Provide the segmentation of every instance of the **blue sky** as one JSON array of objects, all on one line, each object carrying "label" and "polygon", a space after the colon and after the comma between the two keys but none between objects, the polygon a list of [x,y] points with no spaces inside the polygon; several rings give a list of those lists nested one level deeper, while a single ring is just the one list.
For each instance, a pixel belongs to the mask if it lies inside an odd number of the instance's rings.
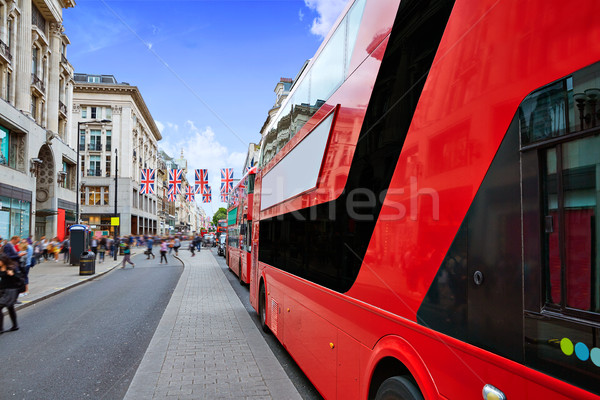
[{"label": "blue sky", "polygon": [[219,168],[235,167],[235,178],[239,178],[249,143],[261,140],[259,132],[275,99],[274,88],[280,77],[294,78],[306,59],[311,58],[348,0],[197,0],[193,1],[171,0],[167,1],[151,0],[114,1],[106,0],[79,0],[74,8],[63,11],[65,31],[72,42],[66,53],[76,72],[94,74],[113,74],[119,81],[138,86],[163,136],[159,146],[177,159],[182,149],[188,161],[188,179],[193,180],[193,168],[208,168],[213,194],[213,204],[202,205],[210,216],[223,204],[219,202]]}]

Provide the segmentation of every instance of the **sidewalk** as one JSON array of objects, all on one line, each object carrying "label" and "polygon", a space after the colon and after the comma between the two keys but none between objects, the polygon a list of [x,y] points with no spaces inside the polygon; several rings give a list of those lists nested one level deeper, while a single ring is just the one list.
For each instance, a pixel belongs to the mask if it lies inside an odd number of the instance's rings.
[{"label": "sidewalk", "polygon": [[213,399],[218,398],[241,399],[302,399],[264,340],[220,268],[211,251],[202,249],[193,259],[188,251],[181,251],[179,256],[186,266],[175,290],[125,397],[126,400],[151,399]]},{"label": "sidewalk", "polygon": [[[98,277],[110,271],[120,264],[123,256],[119,256],[116,261],[106,256],[104,263],[99,263],[97,257],[94,275],[79,275],[79,265],[73,267],[68,263],[63,263],[61,254],[59,261],[47,260],[35,265],[29,272],[29,295],[18,298],[22,304],[15,306],[16,310],[32,305],[51,296],[55,295],[68,289]],[[141,248],[134,248],[131,255],[142,252]]]}]

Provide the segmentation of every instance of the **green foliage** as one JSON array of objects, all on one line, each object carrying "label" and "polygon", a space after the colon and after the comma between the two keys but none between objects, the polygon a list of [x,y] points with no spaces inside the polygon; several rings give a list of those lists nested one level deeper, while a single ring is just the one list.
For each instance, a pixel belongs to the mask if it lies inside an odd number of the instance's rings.
[{"label": "green foliage", "polygon": [[226,208],[220,207],[217,212],[213,215],[212,222],[216,227],[218,223],[218,220],[225,219],[227,219],[227,212]]}]

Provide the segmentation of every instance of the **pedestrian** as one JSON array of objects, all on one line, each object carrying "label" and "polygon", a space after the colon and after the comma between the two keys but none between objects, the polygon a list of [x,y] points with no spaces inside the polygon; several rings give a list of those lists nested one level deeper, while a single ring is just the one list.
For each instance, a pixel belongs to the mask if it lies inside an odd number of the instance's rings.
[{"label": "pedestrian", "polygon": [[151,255],[154,260],[155,256],[153,253],[153,244],[154,242],[151,236],[146,239],[147,250],[146,251],[147,259],[151,259],[150,258]]},{"label": "pedestrian", "polygon": [[34,242],[34,257],[36,261],[35,264],[36,264],[40,263],[42,256],[43,252],[43,248],[40,240],[38,240]]},{"label": "pedestrian", "polygon": [[99,263],[100,263],[104,262],[106,249],[107,249],[107,239],[104,237],[102,237],[99,243],[98,251],[99,257]]},{"label": "pedestrian", "polygon": [[123,252],[124,256],[121,269],[125,269],[126,262],[131,264],[133,269],[135,267],[135,263],[132,262],[130,258],[131,251],[129,241],[124,241],[123,245]]},{"label": "pedestrian", "polygon": [[70,240],[68,235],[63,241],[61,244],[61,251],[60,251],[63,255],[63,263],[65,263],[69,262],[70,258]]},{"label": "pedestrian", "polygon": [[175,251],[175,255],[178,256],[178,249],[180,248],[181,244],[179,236],[176,236],[174,240],[174,244],[173,247]]},{"label": "pedestrian", "polygon": [[94,259],[96,259],[96,257],[98,250],[98,241],[96,237],[94,237],[96,236],[92,237],[90,244],[91,250],[94,254]]},{"label": "pedestrian", "polygon": [[42,256],[45,262],[48,258],[48,249],[47,251],[48,245],[48,241],[45,236],[42,236],[41,239],[40,243],[42,251]]},{"label": "pedestrian", "polygon": [[14,236],[3,246],[2,250],[5,255],[17,266],[19,266],[20,258],[27,253],[18,249],[18,245],[20,241],[20,236]]},{"label": "pedestrian", "polygon": [[3,314],[3,308],[7,308],[12,324],[10,331],[15,331],[19,329],[16,313],[14,306],[17,301],[19,291],[23,284],[23,281],[17,272],[14,263],[10,258],[3,254],[4,255],[0,255],[0,334],[4,333],[3,324],[4,315]]},{"label": "pedestrian", "polygon": [[29,294],[29,280],[28,275],[31,267],[34,260],[33,253],[33,246],[29,244],[27,239],[23,239],[20,243],[19,248],[21,251],[25,251],[26,254],[22,257],[21,262],[21,267],[22,277],[24,281],[25,291],[19,294],[19,297],[25,296]]},{"label": "pedestrian", "polygon": [[52,253],[54,257],[54,260],[58,262],[59,260],[59,256],[62,244],[58,237],[55,237],[52,241]]},{"label": "pedestrian", "polygon": [[160,264],[162,264],[162,260],[164,259],[165,260],[165,264],[167,264],[167,257],[166,257],[168,246],[167,248],[167,243],[166,239],[164,239],[161,241],[160,248],[160,252],[161,256],[160,260]]},{"label": "pedestrian", "polygon": [[190,252],[192,253],[192,257],[196,256],[195,255],[195,247],[196,247],[194,243],[192,242],[194,241],[190,242],[189,247]]},{"label": "pedestrian", "polygon": [[172,238],[170,238],[168,245],[169,250],[168,251],[168,252],[170,255],[173,250],[174,246],[174,239]]}]

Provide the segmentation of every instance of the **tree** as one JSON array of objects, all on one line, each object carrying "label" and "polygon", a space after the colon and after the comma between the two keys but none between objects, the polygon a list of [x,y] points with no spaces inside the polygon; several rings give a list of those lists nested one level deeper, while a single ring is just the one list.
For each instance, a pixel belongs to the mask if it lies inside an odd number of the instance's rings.
[{"label": "tree", "polygon": [[218,226],[218,221],[222,219],[227,219],[227,211],[225,208],[221,207],[222,208],[219,208],[217,212],[213,215],[212,222],[214,226]]}]

